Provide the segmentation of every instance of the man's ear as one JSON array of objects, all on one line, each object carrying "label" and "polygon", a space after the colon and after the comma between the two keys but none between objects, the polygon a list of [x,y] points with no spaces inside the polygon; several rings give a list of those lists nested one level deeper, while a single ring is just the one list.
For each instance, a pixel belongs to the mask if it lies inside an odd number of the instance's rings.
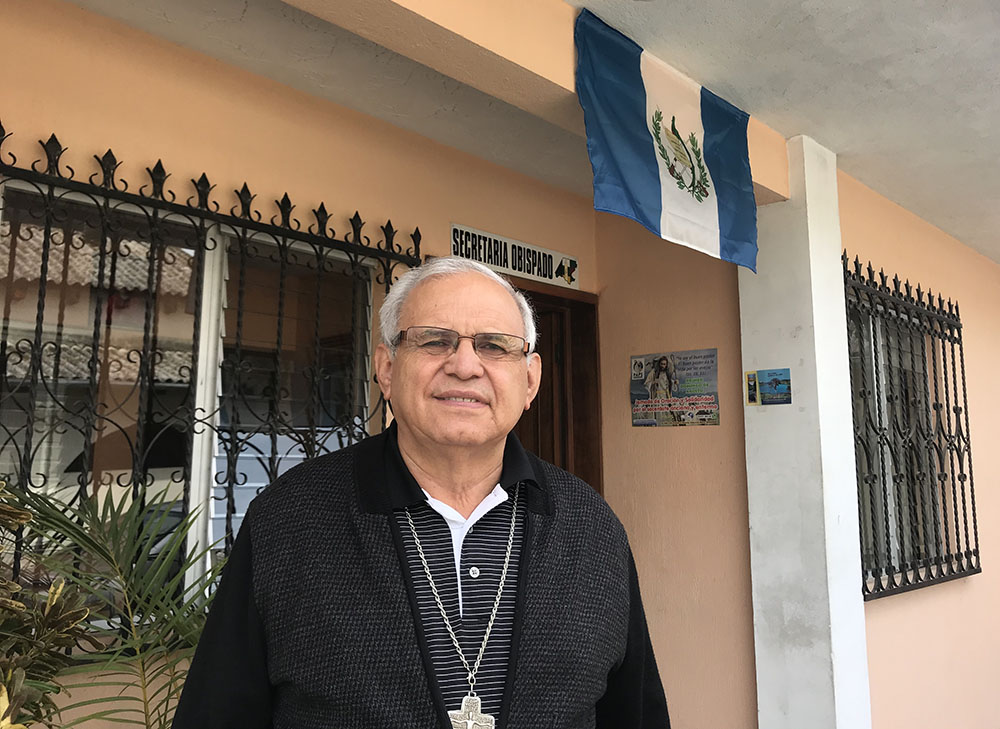
[{"label": "man's ear", "polygon": [[393,360],[392,355],[388,348],[385,344],[380,342],[377,346],[374,355],[374,365],[377,382],[386,401],[391,400],[391,391]]},{"label": "man's ear", "polygon": [[528,388],[524,408],[527,411],[538,392],[541,381],[542,365],[540,356],[533,352],[528,357],[527,368]]}]

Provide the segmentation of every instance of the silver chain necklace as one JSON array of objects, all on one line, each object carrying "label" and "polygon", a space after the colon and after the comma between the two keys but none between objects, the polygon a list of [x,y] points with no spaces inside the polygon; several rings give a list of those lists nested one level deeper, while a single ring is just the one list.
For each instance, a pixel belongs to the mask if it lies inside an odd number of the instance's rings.
[{"label": "silver chain necklace", "polygon": [[481,701],[474,690],[477,674],[488,643],[501,600],[511,558],[516,522],[519,488],[519,484],[515,486],[511,521],[504,561],[498,588],[489,620],[474,665],[470,666],[467,660],[441,600],[412,518],[409,509],[404,509],[408,523],[425,574],[431,589],[435,601],[451,640],[467,673],[467,680],[469,684],[469,693],[465,696],[460,710],[448,712],[454,729],[494,729],[496,720],[492,715],[481,713]]}]

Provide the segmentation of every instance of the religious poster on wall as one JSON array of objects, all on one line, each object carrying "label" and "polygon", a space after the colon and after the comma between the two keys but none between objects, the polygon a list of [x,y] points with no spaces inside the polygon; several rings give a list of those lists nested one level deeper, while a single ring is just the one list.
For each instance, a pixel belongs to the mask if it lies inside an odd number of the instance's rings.
[{"label": "religious poster on wall", "polygon": [[718,390],[718,360],[716,348],[637,355],[631,357],[630,400],[633,426],[687,426],[718,425],[720,421]]}]

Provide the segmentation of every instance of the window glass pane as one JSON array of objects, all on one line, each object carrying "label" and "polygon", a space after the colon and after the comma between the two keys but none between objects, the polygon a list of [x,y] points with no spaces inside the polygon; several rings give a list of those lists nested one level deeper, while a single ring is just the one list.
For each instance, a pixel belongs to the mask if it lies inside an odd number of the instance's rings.
[{"label": "window glass pane", "polygon": [[196,261],[189,232],[161,222],[153,243],[148,218],[114,210],[103,223],[94,207],[65,201],[46,212],[37,196],[7,189],[4,194],[3,222],[0,226],[0,296],[3,300],[3,386],[0,404],[5,440],[0,452],[0,470],[8,479],[46,488],[141,483],[180,484],[184,475],[184,420],[189,401],[193,342],[193,268]]},{"label": "window glass pane", "polygon": [[368,405],[368,364],[371,279],[367,268],[340,260],[330,251],[234,239],[229,245],[223,344],[224,348],[219,404],[219,445],[216,460],[216,483],[212,514],[214,540],[237,531],[250,500],[267,484],[307,457],[336,450],[364,436]]},{"label": "window glass pane", "polygon": [[3,308],[0,342],[0,479],[69,499],[91,498],[110,489],[129,499],[139,489],[168,490],[181,514],[189,477],[189,428],[193,392],[191,378],[195,342],[196,268],[200,262],[197,232],[182,222],[147,215],[131,207],[101,209],[89,201],[63,194],[46,201],[41,193],[4,187],[0,245],[0,298]]}]

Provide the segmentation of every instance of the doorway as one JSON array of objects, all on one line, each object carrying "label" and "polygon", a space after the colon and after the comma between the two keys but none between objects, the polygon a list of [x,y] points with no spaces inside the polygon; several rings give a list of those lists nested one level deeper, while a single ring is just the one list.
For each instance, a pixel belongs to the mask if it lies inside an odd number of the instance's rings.
[{"label": "doorway", "polygon": [[603,493],[597,312],[597,296],[573,290],[563,290],[521,279],[514,279],[514,284],[523,290],[535,308],[538,322],[538,343],[536,349],[542,360],[542,379],[538,395],[530,409],[523,414],[514,431],[527,450],[585,480],[599,493]]}]

